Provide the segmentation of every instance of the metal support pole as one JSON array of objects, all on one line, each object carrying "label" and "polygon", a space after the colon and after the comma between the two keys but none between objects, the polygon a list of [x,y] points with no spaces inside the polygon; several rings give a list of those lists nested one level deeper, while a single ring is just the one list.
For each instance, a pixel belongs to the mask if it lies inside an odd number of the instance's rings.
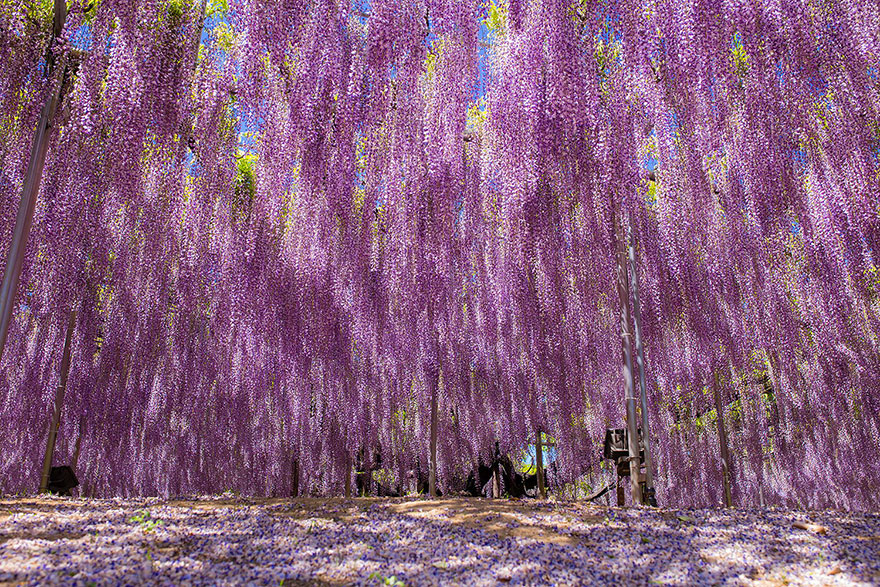
[{"label": "metal support pole", "polygon": [[625,392],[630,470],[631,492],[632,501],[634,505],[642,503],[640,481],[639,439],[637,425],[636,403],[633,385],[633,369],[631,343],[631,319],[629,305],[629,283],[627,267],[627,259],[628,255],[624,230],[621,222],[614,219],[614,228],[617,245],[617,287],[621,308],[620,314],[623,373]]},{"label": "metal support pole", "polygon": [[656,501],[653,478],[653,460],[650,437],[646,390],[645,360],[641,329],[640,296],[640,288],[639,275],[636,264],[635,255],[635,238],[632,228],[632,222],[628,225],[629,243],[629,264],[632,277],[631,281],[633,300],[633,320],[635,335],[636,359],[639,375],[641,420],[642,434],[645,450],[645,494],[643,498],[647,504],[656,507]]},{"label": "metal support pole", "polygon": [[[75,324],[77,312],[75,310],[70,312],[63,351],[60,373],[60,381],[56,393],[53,413],[50,425],[46,450],[44,456],[40,486],[40,492],[43,493],[47,491],[54,452],[61,415],[66,387],[69,373],[72,336]],[[78,458],[78,448],[76,457]]]},{"label": "metal support pole", "polygon": [[[64,75],[59,75],[56,84],[43,107],[35,132],[31,153],[23,186],[21,198],[0,292],[0,359],[2,356],[9,330],[29,235],[32,224],[35,206],[41,182],[49,144],[51,124],[58,107]],[[55,0],[54,35],[53,39],[61,34],[67,13],[65,0]],[[46,75],[52,75],[54,68],[54,58],[50,51],[47,55]]]}]

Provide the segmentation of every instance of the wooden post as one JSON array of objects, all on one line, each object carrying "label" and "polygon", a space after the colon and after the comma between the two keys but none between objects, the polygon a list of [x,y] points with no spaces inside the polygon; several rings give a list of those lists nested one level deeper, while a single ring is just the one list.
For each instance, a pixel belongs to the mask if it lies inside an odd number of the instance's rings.
[{"label": "wooden post", "polygon": [[633,386],[633,369],[631,345],[631,319],[629,305],[629,283],[627,267],[627,261],[628,255],[625,236],[621,222],[613,219],[615,235],[617,242],[617,287],[620,306],[620,317],[623,372],[626,406],[626,420],[627,424],[632,504],[636,505],[642,503],[640,481],[639,439],[637,425],[636,403]]},{"label": "wooden post", "polygon": [[719,376],[717,372],[713,374],[712,385],[716,410],[716,417],[720,447],[722,472],[722,478],[724,494],[725,506],[729,508],[733,506],[732,497],[730,475],[730,460],[728,448],[728,441],[725,427],[722,401],[719,389],[718,380]]},{"label": "wooden post", "polygon": [[537,486],[537,493],[539,498],[543,500],[547,499],[547,495],[544,480],[543,451],[543,446],[542,433],[540,429],[537,433],[536,450],[536,464]]},{"label": "wooden post", "polygon": [[635,336],[636,356],[636,362],[638,367],[642,436],[645,449],[645,494],[642,499],[647,505],[657,506],[654,492],[653,471],[653,461],[651,448],[646,389],[645,363],[641,329],[640,296],[640,284],[635,257],[635,238],[632,228],[632,221],[628,226],[629,242],[628,253],[630,270],[632,274],[633,314],[633,323]]},{"label": "wooden post", "polygon": [[[18,287],[37,198],[41,182],[49,144],[51,124],[58,107],[64,78],[62,73],[57,81],[42,109],[39,121],[36,128],[15,225],[8,254],[6,268],[0,290],[0,358],[2,358],[15,304]],[[54,0],[55,7],[52,45],[55,39],[61,34],[67,14],[66,0]],[[48,78],[53,74],[55,62],[53,54],[49,51],[46,58],[46,73]]]},{"label": "wooden post", "polygon": [[292,461],[291,480],[291,497],[296,498],[299,494],[299,468],[298,459],[294,458]]},{"label": "wooden post", "polygon": [[77,312],[74,310],[70,312],[63,351],[60,374],[60,381],[56,391],[53,413],[49,429],[48,440],[43,463],[40,486],[40,492],[43,493],[47,491],[57,435],[69,371],[72,335],[75,325]]},{"label": "wooden post", "polygon": [[437,497],[436,481],[437,469],[437,456],[438,400],[437,396],[439,384],[438,380],[439,374],[430,373],[429,377],[431,381],[431,409],[430,432],[430,452],[429,475],[429,495],[432,499]]}]

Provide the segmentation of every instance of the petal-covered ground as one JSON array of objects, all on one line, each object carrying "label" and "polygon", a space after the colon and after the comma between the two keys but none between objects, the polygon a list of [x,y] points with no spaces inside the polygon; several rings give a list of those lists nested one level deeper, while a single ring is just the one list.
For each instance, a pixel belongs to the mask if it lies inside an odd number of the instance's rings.
[{"label": "petal-covered ground", "polygon": [[580,585],[603,584],[634,585],[880,585],[880,515],[832,512],[804,512],[781,510],[690,510],[609,508],[581,503],[461,499],[334,499],[254,500],[242,498],[197,498],[193,500],[20,498],[0,500],[0,585],[101,585],[148,584],[171,585]]}]

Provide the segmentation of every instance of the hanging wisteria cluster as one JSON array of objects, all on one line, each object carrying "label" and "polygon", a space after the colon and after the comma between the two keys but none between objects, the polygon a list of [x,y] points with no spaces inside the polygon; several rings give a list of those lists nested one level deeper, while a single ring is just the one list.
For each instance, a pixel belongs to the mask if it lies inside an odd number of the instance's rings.
[{"label": "hanging wisteria cluster", "polygon": [[[0,368],[0,491],[35,491],[70,313],[77,311],[56,463],[76,459],[86,495],[176,494],[227,489],[262,495],[288,495],[298,474],[300,492],[339,493],[351,467],[381,464],[397,482],[428,468],[432,402],[437,406],[439,487],[452,489],[480,459],[521,450],[541,429],[558,442],[557,483],[575,480],[596,463],[605,427],[622,427],[624,411],[615,269],[615,223],[631,225],[639,275],[658,500],[683,505],[716,503],[722,498],[712,385],[721,391],[730,443],[735,502],[867,509],[880,507],[880,236],[880,2],[836,0],[381,0],[127,0],[73,1],[62,34],[53,41],[51,1],[1,2],[0,14],[0,240],[7,251],[40,108],[59,82],[62,90],[13,321]],[[47,49],[63,64],[46,77]]]}]

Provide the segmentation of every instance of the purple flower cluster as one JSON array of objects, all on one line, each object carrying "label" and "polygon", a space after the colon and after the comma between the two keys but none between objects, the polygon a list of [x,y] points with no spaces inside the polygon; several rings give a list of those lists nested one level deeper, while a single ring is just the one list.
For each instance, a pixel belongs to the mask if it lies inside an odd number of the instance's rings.
[{"label": "purple flower cluster", "polygon": [[[537,508],[525,503],[457,501],[385,501],[380,504],[338,500],[272,503],[237,500],[171,502],[137,499],[116,499],[33,503],[26,500],[0,500],[0,581],[26,585],[149,584],[170,585],[277,585],[332,584],[361,585],[443,585],[704,584],[872,585],[880,578],[876,515],[795,512],[780,510],[623,510],[562,502]],[[462,523],[456,516],[463,508],[480,527]]]},{"label": "purple flower cluster", "polygon": [[[880,438],[880,280],[875,257],[880,241],[880,212],[875,201],[880,170],[880,12],[877,2],[666,0],[636,2],[372,0],[366,12],[346,1],[230,0],[225,15],[203,0],[75,2],[59,44],[55,74],[70,76],[56,120],[15,313],[0,371],[0,469],[0,492],[35,490],[70,311],[78,311],[56,462],[76,460],[85,495],[164,495],[232,489],[258,495],[288,494],[298,476],[300,492],[341,493],[352,466],[381,466],[393,486],[429,469],[432,403],[437,403],[438,484],[450,490],[496,448],[515,455],[542,429],[559,443],[554,482],[574,482],[594,464],[605,427],[621,427],[624,414],[615,272],[615,221],[631,223],[635,243],[659,501],[704,506],[722,500],[712,381],[718,381],[729,435],[736,502],[871,510],[880,506]],[[0,6],[0,242],[9,243],[38,113],[52,84],[41,71],[52,24],[39,1]]]}]

